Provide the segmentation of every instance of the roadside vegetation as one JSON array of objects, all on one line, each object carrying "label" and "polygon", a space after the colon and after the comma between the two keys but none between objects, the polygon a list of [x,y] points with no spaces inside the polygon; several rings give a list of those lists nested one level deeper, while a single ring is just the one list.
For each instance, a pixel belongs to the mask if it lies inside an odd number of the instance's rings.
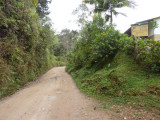
[{"label": "roadside vegetation", "polygon": [[40,75],[49,69],[54,66],[58,66],[58,63],[54,54],[54,50],[56,45],[56,41],[58,41],[58,39],[54,32],[51,28],[52,24],[50,20],[47,16],[49,13],[48,9],[48,5],[51,1],[42,0],[36,1],[38,0],[26,0],[28,1],[20,0],[0,0],[0,57],[0,98],[14,93],[17,90],[26,84],[26,83],[36,79]]},{"label": "roadside vegetation", "polygon": [[72,50],[76,43],[77,38],[78,34],[77,31],[71,31],[67,29],[62,30],[60,34],[56,34],[52,26],[52,22],[48,16],[50,14],[48,4],[51,4],[51,0],[26,0],[28,1],[20,0],[0,0],[0,59],[0,98],[10,95],[22,87],[27,83],[34,80],[49,69],[55,66],[64,66],[66,63],[66,56],[69,51]]},{"label": "roadside vegetation", "polygon": [[60,67],[61,66],[65,66],[67,62],[67,61],[66,57],[69,52],[75,47],[78,37],[78,32],[74,30],[70,31],[72,30],[67,29],[63,29],[58,35],[57,33],[58,40],[54,49],[54,54],[59,62]]},{"label": "roadside vegetation", "polygon": [[106,25],[106,19],[102,17],[104,15],[96,13],[94,16],[92,21],[86,23],[82,29],[77,43],[74,49],[68,55],[68,63],[66,69],[72,76],[81,90],[89,95],[93,96],[104,97],[102,98],[108,101],[112,101],[112,103],[121,104],[128,104],[135,107],[150,110],[160,114],[160,73],[159,75],[160,69],[160,42],[148,39],[127,37],[129,36],[121,33],[115,29],[113,24]]}]

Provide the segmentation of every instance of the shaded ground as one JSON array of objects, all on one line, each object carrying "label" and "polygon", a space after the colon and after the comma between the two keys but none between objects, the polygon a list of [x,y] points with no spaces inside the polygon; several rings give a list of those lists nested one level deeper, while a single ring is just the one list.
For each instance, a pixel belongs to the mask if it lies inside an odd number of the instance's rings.
[{"label": "shaded ground", "polygon": [[111,113],[107,112],[100,108],[96,101],[82,94],[76,86],[72,79],[65,71],[65,67],[58,67],[52,69],[41,77],[37,81],[32,83],[12,96],[5,99],[0,102],[0,120],[112,120],[114,119],[107,115]]}]

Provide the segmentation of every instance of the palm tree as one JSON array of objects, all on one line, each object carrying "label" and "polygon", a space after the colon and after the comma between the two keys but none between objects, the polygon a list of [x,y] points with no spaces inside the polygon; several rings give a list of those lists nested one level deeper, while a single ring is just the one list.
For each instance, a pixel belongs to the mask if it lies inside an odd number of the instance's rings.
[{"label": "palm tree", "polygon": [[126,16],[124,13],[121,13],[117,11],[116,12],[116,8],[129,7],[134,7],[135,5],[135,4],[133,1],[129,0],[84,0],[84,3],[92,4],[96,5],[95,6],[94,12],[99,13],[105,13],[105,19],[107,22],[110,18],[110,22],[112,25],[113,19],[113,15],[117,16],[118,15],[120,14]]}]

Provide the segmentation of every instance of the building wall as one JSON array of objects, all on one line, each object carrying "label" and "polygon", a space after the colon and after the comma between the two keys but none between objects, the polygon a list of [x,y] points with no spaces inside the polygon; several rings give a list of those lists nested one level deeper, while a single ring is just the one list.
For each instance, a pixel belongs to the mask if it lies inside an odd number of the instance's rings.
[{"label": "building wall", "polygon": [[160,34],[156,34],[158,35],[153,35],[148,38],[155,40],[160,41]]},{"label": "building wall", "polygon": [[154,40],[156,40],[160,41],[160,34],[156,34],[155,36],[154,34]]},{"label": "building wall", "polygon": [[149,38],[156,40],[160,40],[160,18],[156,19],[158,24],[158,28],[153,29],[149,29]]},{"label": "building wall", "polygon": [[149,27],[148,36],[150,37],[154,35],[154,29],[150,29]]},{"label": "building wall", "polygon": [[159,34],[160,36],[160,18],[159,18],[157,19],[156,19],[158,24],[158,28],[156,28],[154,29],[154,33],[155,35]]}]

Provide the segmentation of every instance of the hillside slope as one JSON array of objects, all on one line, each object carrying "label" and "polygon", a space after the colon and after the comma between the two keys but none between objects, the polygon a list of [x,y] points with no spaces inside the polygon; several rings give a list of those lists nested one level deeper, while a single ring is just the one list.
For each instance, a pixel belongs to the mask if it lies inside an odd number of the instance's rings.
[{"label": "hillside slope", "polygon": [[127,103],[138,108],[145,108],[149,110],[152,110],[158,113],[160,113],[160,106],[159,108],[160,102],[160,75],[158,74],[150,73],[142,69],[142,67],[137,64],[136,63],[133,58],[133,57],[129,56],[122,52],[118,52],[111,63],[107,63],[104,67],[98,70],[97,69],[96,67],[88,68],[89,69],[85,68],[84,67],[76,71],[72,70],[72,68],[68,67],[67,69],[71,74],[75,80],[77,84],[81,89],[83,91],[89,94],[89,95],[100,96],[110,98],[110,102],[111,101],[115,103]]}]

